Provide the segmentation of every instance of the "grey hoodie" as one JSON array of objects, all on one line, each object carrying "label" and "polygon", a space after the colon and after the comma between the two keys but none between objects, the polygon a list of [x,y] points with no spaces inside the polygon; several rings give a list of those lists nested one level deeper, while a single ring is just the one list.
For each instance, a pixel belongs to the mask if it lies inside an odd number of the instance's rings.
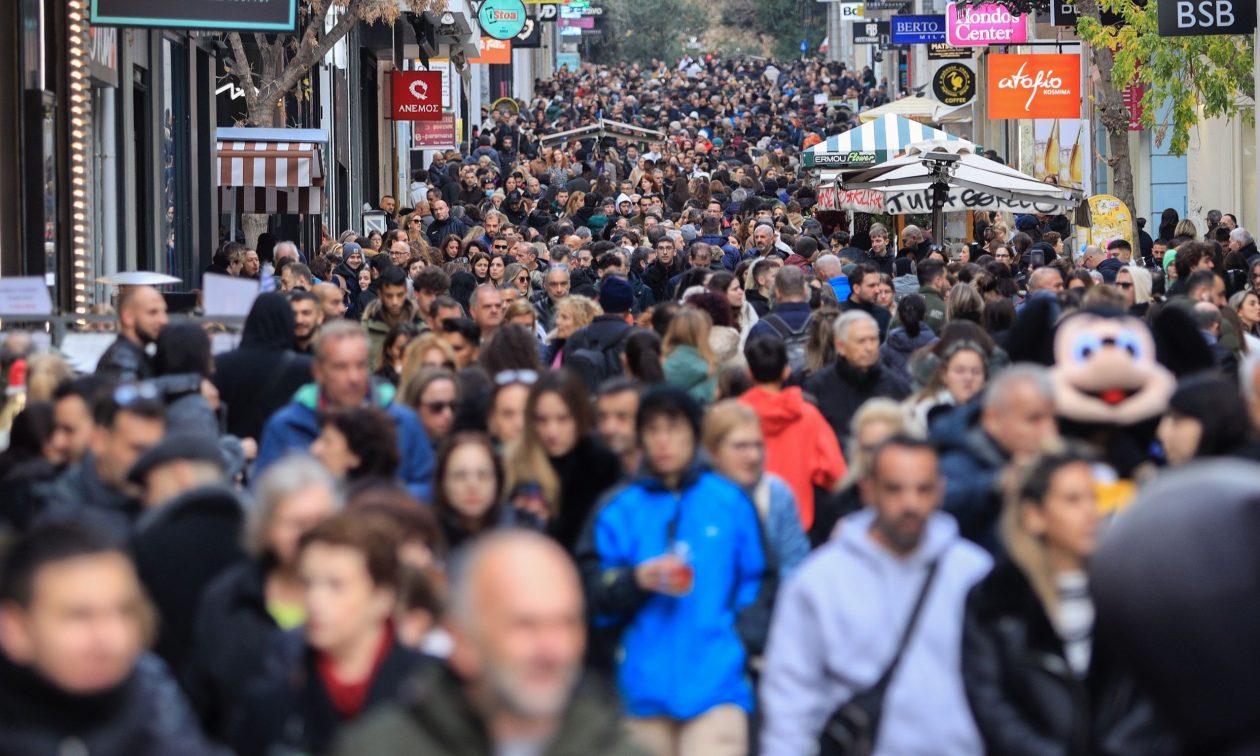
[{"label": "grey hoodie", "polygon": [[886,694],[875,754],[902,756],[946,754],[964,756],[985,752],[969,708],[961,678],[961,639],[965,599],[971,587],[988,573],[992,559],[981,548],[960,538],[953,518],[938,512],[930,518],[921,547],[905,558],[898,558],[868,535],[875,512],[867,508],[841,520],[839,534],[807,558],[778,596],[767,649],[761,691],[764,720],[761,743],[763,756],[796,756],[813,752],[825,721],[838,706],[874,684],[889,663],[932,560],[940,558],[938,573],[901,663]]}]

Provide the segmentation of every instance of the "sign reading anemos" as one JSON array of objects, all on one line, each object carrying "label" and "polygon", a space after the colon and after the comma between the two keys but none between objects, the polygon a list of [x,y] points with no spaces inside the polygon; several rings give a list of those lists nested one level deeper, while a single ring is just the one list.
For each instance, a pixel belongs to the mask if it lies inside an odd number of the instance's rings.
[{"label": "sign reading anemos", "polygon": [[[818,201],[817,210],[844,210],[877,214],[914,214],[931,212],[932,190],[928,189],[913,192],[868,190],[849,190],[831,186],[820,188],[817,192]],[[972,210],[1001,211],[1022,214],[1051,214],[1063,212],[1063,206],[1053,203],[1033,203],[1006,199],[989,193],[966,188],[950,187],[949,196],[944,207],[945,212]]]},{"label": "sign reading anemos", "polygon": [[443,113],[442,88],[442,75],[440,71],[395,71],[393,75],[392,90],[393,117],[397,120],[425,121],[441,119]]},{"label": "sign reading anemos", "polygon": [[1079,55],[1064,54],[1026,55],[1004,54],[991,54],[989,58],[988,94],[990,119],[1080,118],[1081,103],[1080,86],[1081,72]]},{"label": "sign reading anemos", "polygon": [[963,5],[952,2],[946,6],[946,27],[948,44],[956,46],[981,46],[1023,43],[1027,41],[1028,26],[1026,14],[1013,15],[1006,7],[999,4]]}]

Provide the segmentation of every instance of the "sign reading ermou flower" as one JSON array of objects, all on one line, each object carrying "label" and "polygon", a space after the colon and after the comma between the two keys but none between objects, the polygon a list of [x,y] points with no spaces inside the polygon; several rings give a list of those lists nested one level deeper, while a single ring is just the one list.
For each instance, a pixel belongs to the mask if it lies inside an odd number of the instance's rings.
[{"label": "sign reading ermou flower", "polygon": [[946,9],[946,27],[948,44],[961,47],[1014,44],[1027,42],[1028,33],[1027,17],[1023,14],[1013,14],[1005,7],[999,4],[961,5],[950,2]]}]

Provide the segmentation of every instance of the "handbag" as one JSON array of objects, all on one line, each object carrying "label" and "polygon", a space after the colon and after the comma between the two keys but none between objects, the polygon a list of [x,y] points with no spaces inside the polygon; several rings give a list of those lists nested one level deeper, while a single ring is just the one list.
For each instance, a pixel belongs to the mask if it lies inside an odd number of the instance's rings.
[{"label": "handbag", "polygon": [[904,628],[894,655],[881,675],[873,685],[859,692],[835,709],[826,722],[820,737],[820,756],[869,756],[874,752],[880,723],[885,695],[908,644],[937,573],[940,560],[934,560],[929,567],[915,604]]}]

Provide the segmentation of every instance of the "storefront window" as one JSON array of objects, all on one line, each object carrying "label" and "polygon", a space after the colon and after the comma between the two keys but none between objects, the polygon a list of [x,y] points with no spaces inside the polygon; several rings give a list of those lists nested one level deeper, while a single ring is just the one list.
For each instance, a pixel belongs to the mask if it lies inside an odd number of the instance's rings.
[{"label": "storefront window", "polygon": [[189,150],[188,65],[186,47],[176,40],[162,38],[161,112],[159,127],[162,160],[158,195],[161,223],[159,264],[162,271],[178,277],[191,285],[194,280],[191,229],[192,206],[189,197]]}]

